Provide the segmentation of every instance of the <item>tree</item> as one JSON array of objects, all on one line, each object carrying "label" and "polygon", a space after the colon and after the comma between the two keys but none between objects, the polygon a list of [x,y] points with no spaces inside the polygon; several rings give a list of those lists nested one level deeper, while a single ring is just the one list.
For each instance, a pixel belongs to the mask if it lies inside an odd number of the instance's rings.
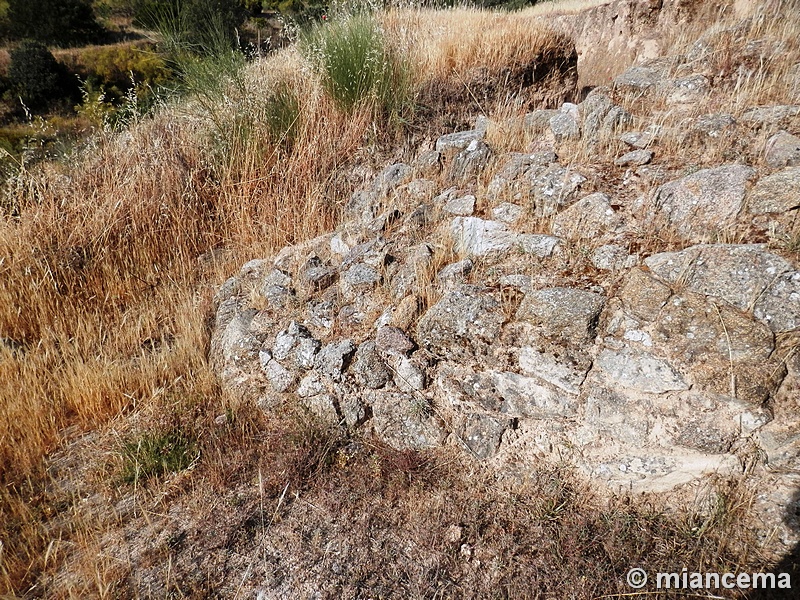
[{"label": "tree", "polygon": [[66,83],[67,72],[63,65],[57,62],[53,55],[42,43],[32,40],[24,40],[10,52],[10,63],[8,71],[8,78],[12,88],[22,99],[29,108],[34,109],[44,108],[53,101],[58,100],[69,94],[68,87]]},{"label": "tree", "polygon": [[8,12],[9,26],[12,37],[33,39],[45,43],[66,46],[89,43],[95,41],[102,32],[93,12],[90,0],[8,0],[9,5]]}]

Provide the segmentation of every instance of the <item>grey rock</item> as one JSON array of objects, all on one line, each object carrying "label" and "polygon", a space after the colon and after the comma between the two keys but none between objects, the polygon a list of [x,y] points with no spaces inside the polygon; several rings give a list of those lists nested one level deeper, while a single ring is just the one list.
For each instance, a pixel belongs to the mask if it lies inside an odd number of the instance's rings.
[{"label": "grey rock", "polygon": [[592,136],[600,131],[603,127],[603,123],[605,118],[614,105],[608,95],[596,87],[587,97],[581,105],[583,115],[582,126],[585,135]]},{"label": "grey rock", "polygon": [[395,383],[400,390],[404,392],[423,391],[426,387],[426,377],[422,369],[412,360],[404,356],[396,355],[390,358],[391,364],[393,368]]},{"label": "grey rock", "polygon": [[752,214],[781,213],[795,209],[800,208],[800,167],[789,167],[761,179],[753,187],[747,199],[747,211]]},{"label": "grey rock", "polygon": [[690,377],[696,390],[703,390],[733,397],[755,404],[763,402],[775,391],[778,381],[776,376],[782,377],[785,372],[780,360],[771,359],[774,350],[773,335],[769,328],[725,304],[714,302],[701,295],[686,292],[671,297],[659,313],[652,329],[653,340],[660,353],[668,357],[672,365]]},{"label": "grey rock", "polygon": [[510,372],[501,372],[492,374],[492,381],[497,392],[502,399],[501,413],[510,417],[544,419],[573,417],[576,413],[578,404],[575,397],[554,391],[547,387],[540,385],[535,379]]},{"label": "grey rock", "polygon": [[705,238],[712,231],[732,225],[741,210],[745,195],[747,181],[755,175],[755,171],[746,165],[730,164],[710,169],[704,169],[680,179],[659,186],[648,205],[653,217],[657,216],[676,229],[681,236]]},{"label": "grey rock", "polygon": [[383,387],[391,380],[392,376],[391,372],[377,350],[375,342],[371,341],[367,341],[359,345],[353,360],[352,370],[357,382],[361,385],[370,389],[375,389]]},{"label": "grey rock", "polygon": [[437,281],[447,284],[462,283],[467,275],[471,272],[474,266],[473,260],[466,259],[448,265],[441,269],[437,275]]},{"label": "grey rock", "polygon": [[421,153],[414,161],[411,165],[424,177],[430,177],[438,175],[442,168],[441,161],[441,153],[435,150],[430,150]]},{"label": "grey rock", "polygon": [[775,106],[755,107],[744,112],[741,117],[741,121],[746,123],[759,125],[770,124],[776,124],[795,116],[800,115],[800,105],[773,105]]},{"label": "grey rock", "polygon": [[594,250],[590,259],[593,265],[599,270],[614,271],[635,266],[638,262],[638,255],[630,255],[628,251],[625,247],[615,244],[607,244],[600,246]]},{"label": "grey rock", "polygon": [[339,420],[339,416],[337,408],[337,400],[333,395],[327,394],[322,394],[318,395],[310,396],[302,399],[302,404],[313,414],[323,422],[331,424],[336,424]]},{"label": "grey rock", "polygon": [[483,140],[485,134],[485,130],[477,129],[445,134],[438,138],[435,145],[435,151],[442,153],[450,153],[467,148],[471,143]]},{"label": "grey rock", "polygon": [[403,450],[409,449],[420,450],[434,448],[440,445],[444,437],[444,432],[425,401],[413,395],[375,390],[366,395],[372,410],[373,417],[371,422],[377,437],[392,447]]},{"label": "grey rock", "polygon": [[503,434],[511,424],[510,420],[479,413],[472,413],[467,416],[461,434],[461,438],[473,454],[480,459],[486,459],[495,455],[499,448]]},{"label": "grey rock", "polygon": [[485,220],[475,217],[456,217],[451,224],[451,234],[457,252],[472,256],[483,256],[506,251],[515,243],[516,235],[503,223]]},{"label": "grey rock", "polygon": [[649,150],[641,149],[625,153],[614,161],[614,164],[618,166],[639,166],[647,164],[652,160],[654,153]]},{"label": "grey rock", "polygon": [[357,190],[351,196],[344,209],[344,216],[345,220],[359,223],[366,223],[375,218],[380,206],[380,201],[378,193],[372,190]]},{"label": "grey rock", "polygon": [[573,139],[578,139],[580,136],[580,127],[578,121],[572,113],[559,111],[556,115],[552,116],[549,122],[550,128],[557,142]]},{"label": "grey rock", "polygon": [[320,374],[315,371],[311,371],[304,376],[300,381],[296,390],[297,395],[302,398],[306,398],[321,394],[327,390],[327,388]]},{"label": "grey rock", "polygon": [[378,194],[384,196],[401,185],[408,183],[413,178],[413,168],[407,164],[401,163],[398,163],[388,166],[377,176],[372,185],[372,190]]},{"label": "grey rock", "polygon": [[584,176],[570,169],[554,164],[531,177],[531,193],[535,203],[536,215],[542,217],[551,216],[557,212],[559,208],[570,204],[578,193],[580,186],[587,180]]},{"label": "grey rock", "polygon": [[473,140],[465,149],[460,152],[453,158],[448,174],[449,178],[455,181],[459,181],[479,175],[486,167],[492,155],[491,148],[481,141]]},{"label": "grey rock", "polygon": [[284,308],[293,295],[291,287],[292,280],[288,275],[277,269],[272,269],[265,277],[260,287],[259,292],[262,296],[266,298],[271,307],[278,309]]},{"label": "grey rock", "polygon": [[371,287],[379,283],[381,279],[380,273],[374,268],[363,263],[356,263],[348,268],[345,272],[343,276],[344,281],[352,287],[357,288]]},{"label": "grey rock", "polygon": [[526,132],[533,135],[539,134],[547,130],[550,126],[550,119],[558,115],[559,111],[555,110],[539,109],[525,115],[523,122],[523,127]]},{"label": "grey rock", "polygon": [[734,245],[719,244],[693,246],[680,252],[656,254],[646,259],[645,263],[653,273],[671,283],[681,283],[688,290],[719,298],[744,311],[752,310],[755,317],[764,322],[775,332],[787,331],[800,326],[800,274],[784,259],[770,252],[763,245]]},{"label": "grey rock", "polygon": [[398,197],[402,198],[403,202],[428,202],[433,196],[437,186],[436,182],[429,179],[414,179],[408,183],[397,188],[396,192]]},{"label": "grey rock", "polygon": [[627,348],[619,351],[608,349],[601,351],[596,360],[596,365],[604,374],[609,381],[622,387],[644,393],[659,394],[671,391],[685,390],[689,387],[678,372],[671,365],[665,361],[643,352]]},{"label": "grey rock", "polygon": [[764,158],[767,165],[772,168],[778,168],[788,166],[795,166],[800,165],[800,138],[785,131],[780,131],[768,139],[765,146],[764,154]]},{"label": "grey rock", "polygon": [[300,278],[303,289],[309,295],[323,290],[331,286],[336,280],[337,275],[336,270],[323,263],[323,261],[317,257],[313,257],[306,262],[302,269]]},{"label": "grey rock", "polygon": [[596,192],[580,200],[556,216],[553,222],[552,230],[555,235],[570,239],[580,239],[595,238],[607,231],[613,231],[619,223],[619,217],[616,212],[611,206],[609,197],[602,193]]},{"label": "grey rock", "polygon": [[545,258],[551,256],[562,239],[556,236],[552,236],[543,234],[520,234],[515,237],[515,242],[524,253],[536,256],[540,258]]},{"label": "grey rock", "polygon": [[613,106],[605,116],[602,123],[602,131],[610,133],[613,133],[633,122],[633,116],[621,106]]},{"label": "grey rock", "polygon": [[656,141],[661,132],[661,126],[652,125],[641,131],[633,131],[627,132],[619,137],[620,141],[638,149],[645,149]]},{"label": "grey rock", "polygon": [[263,370],[274,391],[281,393],[287,391],[294,382],[295,378],[294,374],[274,359],[268,360],[265,364],[262,358],[262,364]]},{"label": "grey rock", "polygon": [[328,376],[332,379],[336,381],[340,379],[343,372],[348,366],[355,349],[354,344],[348,339],[337,342],[329,343],[323,347],[317,355],[315,361],[314,368],[318,371]]},{"label": "grey rock", "polygon": [[553,339],[557,339],[579,344],[593,339],[598,317],[604,305],[604,298],[599,294],[574,288],[548,288],[527,293],[518,309],[516,319],[531,322],[539,326],[544,336]]},{"label": "grey rock", "polygon": [[491,212],[494,220],[509,224],[515,223],[523,216],[523,208],[516,204],[505,202],[493,208]]},{"label": "grey rock", "polygon": [[642,66],[633,66],[619,76],[614,81],[615,87],[634,90],[643,91],[656,86],[662,82],[663,78],[662,71],[659,69]]},{"label": "grey rock", "polygon": [[339,407],[341,415],[348,428],[354,428],[364,422],[368,415],[365,407],[359,399],[353,395],[347,394],[339,400]]},{"label": "grey rock", "polygon": [[444,211],[450,214],[458,216],[469,216],[473,214],[476,200],[475,196],[471,195],[466,195],[464,196],[450,199],[445,204],[443,208]]},{"label": "grey rock", "polygon": [[580,393],[580,387],[584,381],[591,363],[587,361],[578,362],[566,357],[557,357],[552,354],[544,352],[532,347],[522,347],[519,351],[518,362],[520,370],[525,374],[536,377],[569,393],[576,395]]},{"label": "grey rock", "polygon": [[703,74],[694,74],[689,76],[673,80],[668,87],[667,104],[691,104],[701,101],[710,91],[710,82]]},{"label": "grey rock", "polygon": [[376,349],[381,352],[387,354],[406,355],[416,347],[414,343],[401,329],[386,324],[385,326],[379,327],[376,333]]},{"label": "grey rock", "polygon": [[618,296],[627,310],[636,317],[648,321],[654,321],[673,293],[671,288],[655,278],[649,273],[642,269],[633,269],[626,276],[619,291]]},{"label": "grey rock", "polygon": [[696,134],[698,134],[712,138],[721,138],[726,132],[730,132],[735,129],[737,122],[733,116],[727,113],[720,113],[716,114],[709,114],[700,116],[695,121],[692,127],[692,131]]},{"label": "grey rock", "polygon": [[480,287],[469,285],[461,285],[448,292],[421,317],[417,326],[417,338],[420,344],[440,355],[458,359],[485,352],[486,348],[496,339],[504,320],[500,305],[495,299]]},{"label": "grey rock", "polygon": [[283,361],[291,358],[298,368],[309,369],[313,366],[315,356],[321,345],[304,326],[299,324],[295,321],[291,321],[288,326],[277,334],[272,350],[272,358]]}]

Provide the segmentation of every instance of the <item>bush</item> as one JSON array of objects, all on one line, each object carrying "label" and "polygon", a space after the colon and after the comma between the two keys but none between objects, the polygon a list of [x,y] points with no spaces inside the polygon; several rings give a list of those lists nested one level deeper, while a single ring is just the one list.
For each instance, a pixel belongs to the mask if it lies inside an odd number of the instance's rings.
[{"label": "bush", "polygon": [[28,38],[51,44],[65,46],[89,43],[97,40],[102,35],[102,30],[95,17],[89,0],[9,0],[8,16],[10,32],[14,38]]},{"label": "bush", "polygon": [[359,13],[328,23],[316,24],[304,37],[302,45],[321,77],[324,88],[339,107],[348,112],[364,102],[375,102],[389,113],[394,113],[404,108],[410,96],[409,65],[389,49],[382,32],[375,20],[367,14]]},{"label": "bush", "polygon": [[234,48],[236,41],[236,30],[245,20],[247,13],[243,0],[138,0],[135,9],[135,22],[142,26],[157,30],[166,36],[168,43],[190,48],[197,54],[206,54],[220,51],[221,47]]},{"label": "bush", "polygon": [[45,108],[55,100],[69,97],[72,91],[68,82],[68,74],[65,68],[58,62],[47,48],[39,42],[31,40],[25,40],[11,51],[8,78],[14,92],[18,94],[29,108],[37,110]]},{"label": "bush", "polygon": [[197,456],[197,449],[195,440],[180,429],[176,429],[163,433],[154,433],[146,434],[137,440],[127,442],[123,448],[123,480],[130,483],[135,483],[168,472],[176,472],[188,468]]}]

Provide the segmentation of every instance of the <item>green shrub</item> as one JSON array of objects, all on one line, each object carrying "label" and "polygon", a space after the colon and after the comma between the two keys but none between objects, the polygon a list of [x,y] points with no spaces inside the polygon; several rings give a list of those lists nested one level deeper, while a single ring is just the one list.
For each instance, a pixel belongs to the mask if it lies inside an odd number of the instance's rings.
[{"label": "green shrub", "polygon": [[389,113],[396,113],[404,108],[410,96],[409,64],[391,51],[377,22],[369,14],[357,13],[340,19],[315,25],[302,38],[302,47],[321,77],[325,90],[342,110],[349,111],[366,102],[374,102]]},{"label": "green shrub", "polygon": [[147,433],[137,440],[127,442],[123,448],[123,480],[130,483],[135,483],[168,472],[177,472],[188,468],[197,457],[196,441],[180,429],[175,429],[162,433]]},{"label": "green shrub", "polygon": [[70,96],[72,91],[68,81],[68,74],[63,66],[57,62],[53,55],[42,43],[31,40],[25,40],[11,51],[8,78],[14,92],[19,95],[29,108],[37,110],[46,107],[54,101]]},{"label": "green shrub", "polygon": [[94,15],[90,0],[9,0],[8,17],[10,32],[13,37],[34,39],[45,43],[65,46],[89,43],[97,40],[103,32]]},{"label": "green shrub", "polygon": [[82,51],[81,60],[90,78],[95,79],[96,84],[115,88],[121,92],[131,87],[133,79],[138,84],[161,85],[167,82],[172,75],[163,58],[158,55],[152,48],[131,46],[117,46],[94,47]]},{"label": "green shrub", "polygon": [[237,41],[236,29],[246,20],[247,12],[243,0],[138,0],[135,6],[135,22],[143,26],[159,31],[165,38],[168,44],[177,45],[184,49],[190,49],[196,54],[218,53],[222,48],[233,49]]},{"label": "green shrub", "polygon": [[265,110],[265,120],[272,142],[282,142],[289,147],[295,140],[300,123],[300,108],[299,101],[295,92],[290,85],[284,83],[279,85],[267,99]]}]

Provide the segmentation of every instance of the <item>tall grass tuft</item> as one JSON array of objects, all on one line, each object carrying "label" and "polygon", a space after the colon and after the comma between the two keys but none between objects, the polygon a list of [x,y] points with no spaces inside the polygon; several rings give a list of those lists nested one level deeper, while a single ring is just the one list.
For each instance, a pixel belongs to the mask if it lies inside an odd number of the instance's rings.
[{"label": "tall grass tuft", "polygon": [[301,45],[306,55],[321,78],[323,87],[338,107],[346,112],[352,112],[357,106],[367,103],[374,103],[388,114],[399,114],[408,107],[412,96],[411,63],[391,48],[379,24],[370,14],[359,12],[332,21],[315,25],[302,36]]}]

